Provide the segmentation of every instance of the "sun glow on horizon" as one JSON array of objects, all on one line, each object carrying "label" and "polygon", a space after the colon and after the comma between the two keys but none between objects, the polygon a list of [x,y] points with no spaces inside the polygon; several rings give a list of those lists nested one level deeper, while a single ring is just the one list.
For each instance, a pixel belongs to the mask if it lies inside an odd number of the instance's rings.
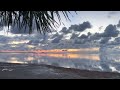
[{"label": "sun glow on horizon", "polygon": [[100,59],[98,54],[78,54],[69,53],[65,54],[36,54],[34,55],[38,56],[42,57],[40,56],[45,57],[59,58],[73,59],[85,59],[92,60],[99,61]]},{"label": "sun glow on horizon", "polygon": [[23,40],[19,41],[12,41],[7,44],[19,44],[28,43],[30,41],[28,40]]}]

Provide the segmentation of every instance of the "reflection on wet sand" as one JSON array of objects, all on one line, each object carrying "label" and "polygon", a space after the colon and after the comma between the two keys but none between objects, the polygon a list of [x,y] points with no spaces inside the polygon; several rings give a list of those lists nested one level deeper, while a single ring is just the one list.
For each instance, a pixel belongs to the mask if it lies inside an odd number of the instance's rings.
[{"label": "reflection on wet sand", "polygon": [[7,62],[10,63],[17,63],[24,64],[26,63],[21,61],[15,60],[11,60]]},{"label": "reflection on wet sand", "polygon": [[35,54],[36,56],[45,57],[59,58],[73,59],[81,59],[94,60],[99,61],[100,59],[98,54],[76,54],[69,53],[65,54]]},{"label": "reflection on wet sand", "polygon": [[[25,63],[31,61],[35,61],[39,60],[46,59],[50,61],[52,59],[61,59],[59,60],[65,59],[69,59],[67,60],[71,59],[76,60],[76,59],[81,60],[88,60],[99,61],[100,59],[99,54],[92,54],[97,51],[98,53],[99,49],[98,47],[93,47],[95,48],[88,48],[72,49],[59,49],[43,50],[36,50],[28,51],[24,51],[20,50],[22,51],[16,50],[18,51],[10,50],[2,50],[0,54],[2,56],[0,57],[2,62],[17,63]],[[90,54],[90,53],[87,52],[94,52]],[[2,52],[6,52],[7,53],[2,53]]]},{"label": "reflection on wet sand", "polygon": [[29,57],[25,57],[26,61],[31,61],[35,60],[35,58],[31,56],[27,56]]},{"label": "reflection on wet sand", "polygon": [[[70,60],[68,59],[78,60],[76,59],[83,60],[88,60],[99,61],[100,59],[99,54],[87,54],[83,53],[85,54],[70,53],[46,53],[48,54],[42,53],[38,53],[34,54],[36,53],[32,54],[28,53],[29,54],[19,54],[17,53],[16,55],[11,53],[12,54],[8,54],[7,58],[6,56],[4,57],[3,58],[4,61],[2,62],[15,63],[22,63],[20,64],[24,63],[23,64],[30,61],[35,61],[45,59],[51,60],[51,59],[55,60],[56,59],[61,59],[61,60],[65,59],[63,60],[67,59]],[[6,54],[1,55],[3,56]]]}]

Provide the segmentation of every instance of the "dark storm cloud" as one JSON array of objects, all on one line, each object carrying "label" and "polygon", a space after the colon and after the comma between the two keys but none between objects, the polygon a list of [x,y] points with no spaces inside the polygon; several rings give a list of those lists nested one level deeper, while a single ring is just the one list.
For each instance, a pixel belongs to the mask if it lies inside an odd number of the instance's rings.
[{"label": "dark storm cloud", "polygon": [[51,39],[52,37],[52,39],[57,37],[58,36],[60,35],[58,33],[54,33],[56,34],[52,35]]},{"label": "dark storm cloud", "polygon": [[60,32],[63,32],[65,34],[69,33],[71,31],[69,30],[65,27],[64,26]]},{"label": "dark storm cloud", "polygon": [[90,36],[90,40],[99,40],[101,37],[100,33],[96,33]]},{"label": "dark storm cloud", "polygon": [[113,25],[111,24],[107,26],[104,32],[104,33],[101,34],[101,37],[117,37],[119,33],[119,32],[116,27],[116,25]]},{"label": "dark storm cloud", "polygon": [[76,38],[74,41],[75,44],[85,44],[87,41],[87,39],[84,39]]},{"label": "dark storm cloud", "polygon": [[[112,25],[112,24],[109,25],[105,29],[103,33],[95,33],[96,34],[90,35],[89,41],[94,41],[94,40],[97,40],[97,41],[100,40],[100,44],[105,44],[108,43],[111,38],[111,37],[117,37],[119,33],[119,31],[117,30],[116,25]],[[84,35],[84,37],[86,37],[87,38],[87,36]],[[100,40],[101,39],[101,40]]]},{"label": "dark storm cloud", "polygon": [[86,34],[89,36],[93,35],[89,32]]},{"label": "dark storm cloud", "polygon": [[[119,33],[119,31],[117,29],[118,24],[117,26],[115,25],[109,24],[105,29],[103,33],[99,33],[91,34],[89,31],[86,36],[86,34],[82,34],[79,38],[78,35],[79,34],[73,33],[72,34],[72,35],[70,39],[72,39],[74,42],[74,44],[84,44],[88,42],[93,42],[91,41],[96,42],[97,42],[101,44],[105,44],[108,43],[112,36],[113,37],[117,37]],[[88,26],[87,25],[83,23],[84,24],[76,25],[71,25],[71,26],[68,30],[74,29],[74,31],[79,31],[77,30],[82,31],[83,31],[83,27],[87,26],[88,29]],[[63,38],[59,37],[61,35],[57,34],[57,37],[55,34],[56,38],[51,42],[54,43],[59,43],[59,41]],[[68,33],[67,28],[64,27],[62,30],[64,33]],[[98,29],[100,29],[104,26],[102,26]],[[64,35],[63,33],[62,35]],[[85,28],[84,29],[85,31]]]},{"label": "dark storm cloud", "polygon": [[83,44],[87,42],[90,42],[94,40],[98,40],[102,37],[99,37],[99,33],[93,34],[93,35],[89,32],[86,34],[88,35],[82,34],[79,38],[78,35],[73,33],[71,39],[74,39],[74,43],[77,44]]},{"label": "dark storm cloud", "polygon": [[115,39],[116,42],[120,42],[120,37],[116,38]]},{"label": "dark storm cloud", "polygon": [[118,28],[120,28],[120,19],[117,25]]},{"label": "dark storm cloud", "polygon": [[83,34],[78,38],[83,39],[87,39],[89,37],[87,35]]},{"label": "dark storm cloud", "polygon": [[38,40],[31,40],[26,44],[37,45],[40,43],[42,43]]},{"label": "dark storm cloud", "polygon": [[[74,44],[83,44],[87,42],[90,42],[95,41],[101,44],[105,44],[108,43],[112,36],[113,37],[117,37],[119,33],[118,29],[117,31],[117,26],[115,25],[109,24],[105,29],[103,33],[99,33],[91,34],[89,31],[86,36],[86,34],[82,34],[79,38],[78,35],[78,34],[73,33],[71,37],[72,40],[73,38]],[[78,27],[82,25],[74,25],[72,26],[71,24],[71,28],[70,26],[69,31],[72,27],[72,30],[74,27],[74,30],[78,30]],[[57,42],[57,43],[61,40],[57,38],[53,41],[56,42]],[[99,29],[103,27],[102,25]],[[64,30],[66,30],[65,28]]]},{"label": "dark storm cloud", "polygon": [[117,26],[111,24],[109,25],[105,28],[105,29],[103,33],[96,33],[92,35],[90,35],[90,39],[89,37],[90,41],[99,40],[101,39],[100,44],[104,44],[108,42],[111,38],[112,37],[117,37],[119,33],[119,32],[116,27]]},{"label": "dark storm cloud", "polygon": [[78,38],[78,34],[73,33],[70,39],[73,39]]},{"label": "dark storm cloud", "polygon": [[79,37],[78,36],[75,38],[74,39],[74,43],[77,44],[83,44],[87,42],[90,42],[91,41],[89,37],[92,35],[89,31],[87,35],[83,34]]},{"label": "dark storm cloud", "polygon": [[54,40],[53,38],[52,43],[59,43],[60,41],[63,37],[63,35],[61,35],[57,36]]},{"label": "dark storm cloud", "polygon": [[76,25],[72,25],[69,27],[69,31],[70,30],[74,29],[72,30],[81,32],[87,29],[92,27],[90,23],[91,22],[85,21],[87,22],[82,22],[84,23],[78,25],[74,24]]},{"label": "dark storm cloud", "polygon": [[112,38],[110,37],[106,37],[102,38],[102,40],[100,42],[100,44],[104,44],[108,43],[108,41]]}]

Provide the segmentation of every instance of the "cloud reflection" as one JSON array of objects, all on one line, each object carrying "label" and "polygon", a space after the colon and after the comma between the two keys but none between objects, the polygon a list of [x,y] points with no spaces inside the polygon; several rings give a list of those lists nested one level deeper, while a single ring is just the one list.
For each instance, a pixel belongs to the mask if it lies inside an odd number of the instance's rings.
[{"label": "cloud reflection", "polygon": [[39,53],[41,54],[35,54],[36,56],[43,57],[47,57],[58,58],[71,59],[81,59],[94,60],[99,61],[100,59],[98,54],[75,54],[71,53],[61,54],[62,53],[58,54],[43,54]]}]

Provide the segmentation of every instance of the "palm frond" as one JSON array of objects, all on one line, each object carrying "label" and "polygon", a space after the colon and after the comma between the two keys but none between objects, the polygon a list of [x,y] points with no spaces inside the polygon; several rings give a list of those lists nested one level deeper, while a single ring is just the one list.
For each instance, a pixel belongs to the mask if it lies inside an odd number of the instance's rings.
[{"label": "palm frond", "polygon": [[[32,33],[34,29],[32,28],[36,27],[37,31],[40,33],[44,33],[49,32],[54,28],[56,28],[60,26],[61,24],[61,12],[67,20],[70,20],[68,14],[69,13],[71,12],[69,11],[0,11],[0,25],[4,26],[8,26],[8,30],[9,28],[9,26],[13,26],[13,28],[16,24],[17,26],[20,30],[23,28],[25,28],[25,31],[28,26],[29,30],[29,34],[31,34]],[[57,17],[58,21],[55,19],[55,15]]]}]

